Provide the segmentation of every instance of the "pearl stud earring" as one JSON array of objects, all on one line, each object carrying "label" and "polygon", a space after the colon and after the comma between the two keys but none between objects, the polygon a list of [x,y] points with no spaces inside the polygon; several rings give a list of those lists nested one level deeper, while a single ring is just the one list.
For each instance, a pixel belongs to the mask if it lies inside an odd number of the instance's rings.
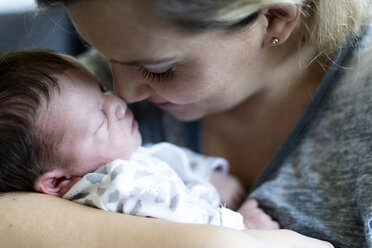
[{"label": "pearl stud earring", "polygon": [[275,37],[271,40],[271,42],[274,46],[275,45],[279,43],[279,38]]}]

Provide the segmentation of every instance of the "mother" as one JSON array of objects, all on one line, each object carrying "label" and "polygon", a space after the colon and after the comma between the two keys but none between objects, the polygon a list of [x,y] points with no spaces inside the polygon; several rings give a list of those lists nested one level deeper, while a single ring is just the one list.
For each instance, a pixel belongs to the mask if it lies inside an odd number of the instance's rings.
[{"label": "mother", "polygon": [[[81,35],[110,61],[117,93],[131,103],[147,99],[179,120],[186,121],[201,120],[183,125],[162,112],[142,111],[150,106],[137,106],[145,135],[150,142],[177,136],[179,144],[191,146],[207,154],[226,157],[231,162],[231,172],[240,178],[251,191],[250,196],[258,199],[262,207],[286,228],[314,237],[331,241],[336,247],[371,247],[372,197],[369,191],[372,184],[371,140],[372,112],[371,45],[368,24],[370,20],[371,4],[369,0],[340,1],[336,0],[230,0],[226,1],[196,0],[183,1],[179,0],[93,0],[67,1],[39,0],[39,4],[52,5],[63,2]],[[130,247],[214,247],[325,247],[329,245],[286,231],[239,232],[208,226],[182,225],[156,220],[106,213],[36,194],[8,194],[0,198],[0,212],[4,221],[0,224],[1,242],[6,247],[18,246],[33,247],[93,247],[123,245]],[[152,129],[151,135],[147,131],[149,125]],[[85,244],[78,243],[82,236]],[[248,211],[243,204],[241,211]],[[164,137],[156,137],[160,132]]]}]

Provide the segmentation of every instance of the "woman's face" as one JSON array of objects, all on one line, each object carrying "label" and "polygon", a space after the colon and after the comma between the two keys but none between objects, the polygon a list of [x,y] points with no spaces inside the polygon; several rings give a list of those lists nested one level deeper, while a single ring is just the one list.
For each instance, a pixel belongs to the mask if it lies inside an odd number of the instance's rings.
[{"label": "woman's face", "polygon": [[195,120],[208,114],[225,111],[235,106],[261,90],[264,86],[265,77],[262,58],[265,19],[261,15],[253,25],[236,31],[212,31],[196,33],[183,32],[174,24],[170,21],[155,15],[152,6],[143,3],[148,1],[117,0],[107,1],[95,0],[97,1],[83,1],[69,7],[68,10],[80,34],[110,60],[114,78],[116,92],[129,103],[147,99],[181,120]]}]

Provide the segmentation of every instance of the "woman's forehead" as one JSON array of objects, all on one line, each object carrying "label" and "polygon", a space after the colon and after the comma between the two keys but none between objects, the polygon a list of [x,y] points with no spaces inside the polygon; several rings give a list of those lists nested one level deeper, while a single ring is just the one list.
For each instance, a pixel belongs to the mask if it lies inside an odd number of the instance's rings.
[{"label": "woman's forehead", "polygon": [[111,59],[118,59],[125,58],[129,60],[138,60],[141,55],[146,59],[151,56],[156,58],[165,54],[169,56],[175,56],[167,53],[174,50],[181,51],[188,48],[193,44],[207,38],[209,34],[188,34],[180,31],[179,27],[171,21],[154,14],[150,6],[143,3],[145,1],[126,1],[110,0],[110,4],[105,3],[105,1],[83,1],[68,7],[69,13],[82,37]]},{"label": "woman's forehead", "polygon": [[[142,6],[141,1],[117,1],[113,0],[109,4],[104,1],[84,1],[67,8],[80,33],[89,41],[99,36],[103,36],[110,41],[118,39],[123,39],[130,40],[131,37],[148,38],[155,36],[165,36],[164,31],[169,35],[174,32],[170,32],[172,27],[171,22],[154,15],[154,11],[151,11],[148,6]],[[106,36],[103,35],[114,35],[114,37]],[[120,37],[121,34],[125,37]]]}]

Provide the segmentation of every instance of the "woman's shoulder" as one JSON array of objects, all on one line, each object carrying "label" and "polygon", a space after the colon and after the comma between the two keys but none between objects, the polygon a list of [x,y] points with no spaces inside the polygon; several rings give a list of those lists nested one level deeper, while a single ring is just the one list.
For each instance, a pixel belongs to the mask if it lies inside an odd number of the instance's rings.
[{"label": "woman's shoulder", "polygon": [[[344,93],[349,95],[353,95],[354,104],[358,104],[358,99],[362,99],[364,96],[369,98],[372,91],[372,26],[366,33],[362,40],[358,43],[356,45],[353,56],[350,58],[350,62],[344,69],[343,67],[344,72],[342,78],[341,77],[340,91],[344,91]],[[372,103],[372,102],[368,101],[364,101],[360,104]]]},{"label": "woman's shoulder", "polygon": [[369,29],[364,38],[360,44],[353,61],[355,65],[355,77],[358,77],[362,79],[371,81],[372,79],[372,23]]}]

